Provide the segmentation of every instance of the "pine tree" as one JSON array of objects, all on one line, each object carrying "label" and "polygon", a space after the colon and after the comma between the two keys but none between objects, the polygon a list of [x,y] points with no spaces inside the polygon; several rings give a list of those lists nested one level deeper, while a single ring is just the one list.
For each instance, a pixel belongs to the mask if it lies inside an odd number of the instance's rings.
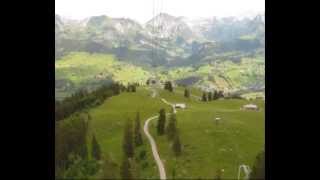
[{"label": "pine tree", "polygon": [[168,83],[168,90],[171,92],[173,92],[173,86],[170,80]]},{"label": "pine tree", "polygon": [[123,150],[126,157],[131,158],[134,156],[134,151],[133,136],[133,132],[132,121],[129,119],[128,119],[125,125],[124,135],[123,144]]},{"label": "pine tree", "polygon": [[209,92],[208,95],[208,101],[212,101],[213,99],[212,92]]},{"label": "pine tree", "polygon": [[190,96],[190,91],[187,89],[185,89],[184,93],[184,97],[189,98]]},{"label": "pine tree", "polygon": [[219,97],[218,93],[219,92],[215,91],[213,93],[213,100],[217,100]]},{"label": "pine tree", "polygon": [[126,157],[124,157],[122,163],[120,167],[120,176],[121,178],[126,180],[130,179],[134,179],[133,178],[130,165],[129,159]]},{"label": "pine tree", "polygon": [[142,145],[143,143],[141,132],[140,116],[140,114],[138,111],[136,116],[135,123],[135,130],[134,134],[135,138],[134,136],[135,141],[135,145],[138,146]]},{"label": "pine tree", "polygon": [[203,92],[202,99],[202,101],[206,102],[207,101],[207,97],[206,92]]},{"label": "pine tree", "polygon": [[176,123],[177,125],[176,115],[175,113],[171,113],[167,127],[166,132],[169,140],[173,140],[176,134],[177,130]]},{"label": "pine tree", "polygon": [[95,135],[93,135],[92,142],[92,157],[97,160],[101,160],[101,151],[100,146],[97,141]]},{"label": "pine tree", "polygon": [[163,135],[165,132],[165,126],[166,118],[165,109],[161,109],[159,113],[159,117],[158,121],[157,128],[158,135]]},{"label": "pine tree", "polygon": [[178,131],[175,135],[173,144],[172,149],[173,147],[173,151],[175,155],[176,156],[180,156],[181,154],[181,144],[180,139]]},{"label": "pine tree", "polygon": [[164,89],[169,90],[167,91],[173,92],[173,86],[171,82],[172,81],[166,81],[165,84]]},{"label": "pine tree", "polygon": [[136,85],[132,85],[132,92],[136,92]]},{"label": "pine tree", "polygon": [[126,90],[127,92],[131,92],[131,84],[129,83],[128,82]]}]

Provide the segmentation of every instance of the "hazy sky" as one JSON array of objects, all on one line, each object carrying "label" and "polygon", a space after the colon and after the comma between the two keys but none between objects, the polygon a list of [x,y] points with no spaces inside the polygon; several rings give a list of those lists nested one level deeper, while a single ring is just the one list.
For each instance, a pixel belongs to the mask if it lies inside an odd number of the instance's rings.
[{"label": "hazy sky", "polygon": [[55,0],[55,10],[57,14],[74,19],[82,19],[90,16],[99,15],[105,15],[113,17],[124,17],[133,19],[143,23],[151,19],[153,15],[153,5],[155,5],[155,12],[158,13],[161,11],[176,16],[183,16],[193,18],[203,17],[239,15],[240,14],[255,12],[264,12],[265,6],[265,0]]}]

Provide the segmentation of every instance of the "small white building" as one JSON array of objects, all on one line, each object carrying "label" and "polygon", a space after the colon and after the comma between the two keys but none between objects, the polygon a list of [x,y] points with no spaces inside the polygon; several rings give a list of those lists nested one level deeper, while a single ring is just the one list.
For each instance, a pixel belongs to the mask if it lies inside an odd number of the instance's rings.
[{"label": "small white building", "polygon": [[177,103],[176,105],[175,103],[175,108],[179,108],[184,109],[186,108],[186,104],[182,103]]},{"label": "small white building", "polygon": [[242,109],[247,110],[259,110],[258,106],[254,104],[246,104],[248,105],[244,105],[242,108]]}]

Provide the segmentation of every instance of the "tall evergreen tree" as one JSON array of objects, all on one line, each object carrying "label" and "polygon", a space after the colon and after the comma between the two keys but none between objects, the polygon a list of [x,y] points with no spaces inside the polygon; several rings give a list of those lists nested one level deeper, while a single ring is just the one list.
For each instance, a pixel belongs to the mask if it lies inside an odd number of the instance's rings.
[{"label": "tall evergreen tree", "polygon": [[132,89],[131,87],[132,92],[136,92],[136,85],[132,85]]},{"label": "tall evergreen tree", "polygon": [[157,128],[158,135],[163,135],[165,132],[165,128],[166,118],[165,109],[161,109],[159,113],[159,117],[158,121]]},{"label": "tall evergreen tree", "polygon": [[207,97],[206,92],[203,92],[202,99],[202,101],[206,102],[207,101]]},{"label": "tall evergreen tree", "polygon": [[173,92],[173,86],[171,81],[169,81],[168,86],[168,90],[171,92]]},{"label": "tall evergreen tree", "polygon": [[100,146],[97,141],[95,135],[93,135],[92,140],[92,157],[97,160],[101,160],[101,151]]},{"label": "tall evergreen tree", "polygon": [[213,97],[212,92],[209,92],[208,95],[208,101],[212,101],[213,99]]},{"label": "tall evergreen tree", "polygon": [[173,86],[171,81],[166,81],[165,84],[164,89],[169,90],[167,91],[173,92]]},{"label": "tall evergreen tree", "polygon": [[250,175],[250,180],[264,180],[265,178],[265,154],[263,150],[262,152],[257,155],[255,162],[252,168],[252,171]]},{"label": "tall evergreen tree", "polygon": [[224,91],[218,91],[217,95],[218,93],[217,97],[218,95],[218,98],[223,98],[224,97],[223,92]]},{"label": "tall evergreen tree", "polygon": [[185,89],[184,93],[184,97],[189,98],[190,96],[190,91],[187,89]]},{"label": "tall evergreen tree", "polygon": [[133,175],[132,174],[130,165],[129,158],[125,157],[123,157],[123,159],[122,163],[120,167],[120,177],[125,180],[132,179],[133,179]]},{"label": "tall evergreen tree", "polygon": [[167,127],[166,132],[167,135],[169,140],[173,140],[176,134],[177,130],[176,123],[177,125],[176,115],[175,113],[171,113]]},{"label": "tall evergreen tree", "polygon": [[173,147],[173,151],[175,155],[176,156],[180,156],[181,154],[181,144],[180,139],[178,131],[175,135],[173,144],[172,149]]},{"label": "tall evergreen tree", "polygon": [[134,151],[133,136],[133,132],[132,121],[129,119],[128,119],[125,124],[124,136],[123,143],[123,150],[126,157],[131,158],[134,156]]},{"label": "tall evergreen tree", "polygon": [[135,130],[134,134],[135,138],[134,136],[135,141],[135,145],[138,146],[142,145],[143,143],[141,132],[140,116],[140,114],[138,111],[136,116],[135,123]]},{"label": "tall evergreen tree", "polygon": [[219,97],[218,93],[219,92],[215,91],[213,93],[213,100],[217,100]]}]

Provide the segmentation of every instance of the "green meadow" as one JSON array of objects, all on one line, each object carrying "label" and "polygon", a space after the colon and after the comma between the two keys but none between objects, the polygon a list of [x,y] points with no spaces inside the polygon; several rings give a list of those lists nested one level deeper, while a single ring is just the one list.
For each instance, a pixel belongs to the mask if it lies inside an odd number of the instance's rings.
[{"label": "green meadow", "polygon": [[[260,107],[260,111],[248,111],[240,110],[241,106],[250,102],[243,100],[219,100],[208,102],[202,102],[195,99],[196,98],[186,99],[181,93],[175,92],[172,93],[158,88],[158,95],[154,98],[151,97],[151,91],[143,87],[139,87],[136,93],[126,92],[108,99],[101,105],[88,111],[92,118],[90,122],[90,132],[95,134],[102,150],[102,154],[110,156],[119,166],[122,158],[122,144],[124,125],[125,120],[129,118],[134,120],[137,111],[140,112],[142,128],[146,119],[157,114],[161,108],[165,108],[166,112],[170,112],[170,107],[162,102],[161,97],[172,103],[186,103],[187,108],[183,110],[178,109],[177,116],[178,126],[182,148],[182,153],[180,157],[175,157],[171,148],[171,143],[168,141],[166,136],[158,136],[156,133],[156,119],[149,124],[149,130],[156,141],[161,159],[163,160],[168,178],[172,178],[173,171],[175,171],[175,178],[213,178],[217,170],[223,169],[222,178],[236,178],[239,165],[243,164],[251,166],[254,162],[256,156],[264,147],[264,103],[261,99],[249,103],[255,103]],[[147,154],[146,159],[139,162],[139,170],[141,178],[159,178],[159,173],[151,152],[151,147],[143,132],[143,137],[144,145],[135,150],[138,155],[141,150],[146,150]],[[221,118],[220,124],[215,123],[215,117]],[[201,92],[195,92],[198,96]],[[182,87],[178,90],[183,92]]]}]

